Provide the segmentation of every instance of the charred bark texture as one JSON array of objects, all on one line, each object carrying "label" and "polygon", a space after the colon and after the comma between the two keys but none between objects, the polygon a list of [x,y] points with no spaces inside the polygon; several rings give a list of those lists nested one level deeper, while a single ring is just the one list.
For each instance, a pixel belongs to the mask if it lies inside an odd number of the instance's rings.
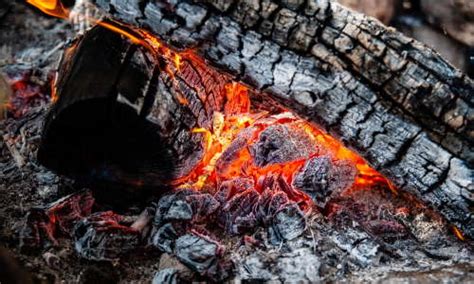
[{"label": "charred bark texture", "polygon": [[[202,157],[202,135],[193,134],[191,128],[210,126],[213,110],[222,110],[223,102],[216,98],[212,100],[213,93],[199,94],[200,90],[211,90],[219,91],[227,81],[216,78],[208,81],[204,78],[221,75],[207,73],[188,62],[183,62],[180,72],[162,71],[160,59],[142,48],[123,39],[120,35],[98,26],[70,46],[64,54],[58,74],[57,85],[58,100],[53,106],[46,119],[41,146],[38,154],[39,162],[61,173],[97,178],[101,180],[137,185],[154,186],[186,175]],[[209,81],[220,83],[212,86],[201,86]],[[192,103],[184,105],[183,99]],[[206,101],[200,100],[206,96]]]},{"label": "charred bark texture", "polygon": [[321,126],[365,157],[369,163],[392,180],[399,188],[416,193],[426,202],[437,208],[447,219],[460,228],[470,237],[474,237],[474,218],[471,212],[474,192],[472,165],[474,161],[473,141],[474,137],[473,121],[474,83],[426,46],[367,17],[349,11],[328,0],[290,1],[249,0],[245,1],[197,0],[172,1],[97,0],[96,4],[115,18],[135,26],[149,30],[176,49],[191,48],[220,70],[262,92],[302,116]]}]

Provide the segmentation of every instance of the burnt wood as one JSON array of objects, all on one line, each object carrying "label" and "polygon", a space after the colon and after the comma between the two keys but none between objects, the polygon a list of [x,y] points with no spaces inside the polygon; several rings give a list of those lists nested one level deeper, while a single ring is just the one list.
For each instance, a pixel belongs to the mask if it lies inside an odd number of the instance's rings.
[{"label": "burnt wood", "polygon": [[[59,98],[47,118],[39,158],[42,163],[62,173],[88,176],[135,185],[154,185],[185,175],[201,157],[201,142],[198,136],[190,134],[193,127],[210,127],[212,113],[223,108],[224,98],[219,97],[225,84],[235,78],[268,95],[270,99],[322,126],[358,152],[402,189],[415,193],[434,207],[469,236],[473,236],[473,219],[471,211],[473,197],[471,149],[472,82],[424,46],[363,16],[346,11],[337,4],[322,1],[296,5],[285,3],[255,2],[256,7],[238,2],[229,6],[217,3],[205,4],[180,3],[173,6],[150,2],[143,5],[133,5],[133,1],[114,1],[113,7],[105,1],[98,3],[121,20],[150,30],[177,49],[191,47],[222,73],[186,60],[179,72],[163,72],[165,63],[162,58],[128,42],[118,35],[99,27],[95,28],[67,50],[61,64],[57,86]],[[314,35],[297,31],[315,28]],[[395,90],[388,88],[394,82],[400,83]],[[330,31],[334,32],[330,40],[326,35]],[[130,15],[140,15],[138,22]],[[393,68],[395,57],[399,68]],[[189,104],[181,103],[183,96]],[[259,18],[252,25],[253,17]],[[458,127],[451,127],[455,120]]]},{"label": "burnt wood", "polygon": [[350,11],[328,0],[258,1],[183,0],[170,2],[129,0],[125,1],[96,0],[96,4],[113,18],[150,31],[176,49],[192,49],[216,68],[266,94],[289,109],[321,126],[362,155],[371,165],[391,179],[399,188],[415,193],[438,210],[450,221],[470,237],[474,237],[474,221],[472,205],[474,199],[473,170],[474,153],[473,149],[474,131],[473,117],[474,85],[471,80],[426,46],[372,19]]},{"label": "burnt wood", "polygon": [[[182,74],[174,74],[175,79],[171,80],[170,74],[161,71],[159,59],[142,48],[125,40],[119,35],[103,27],[97,26],[69,46],[65,52],[61,61],[56,86],[58,97],[47,116],[43,132],[38,158],[41,163],[63,174],[78,176],[137,186],[156,186],[186,175],[201,158],[202,152],[201,136],[191,134],[191,128],[204,126],[210,122],[208,115],[214,109],[218,110],[223,107],[211,102],[201,103],[195,90],[198,84],[189,78],[181,79]],[[185,62],[182,68],[186,75],[198,78],[197,71]],[[182,95],[193,101],[193,105],[182,105],[179,101]]]}]

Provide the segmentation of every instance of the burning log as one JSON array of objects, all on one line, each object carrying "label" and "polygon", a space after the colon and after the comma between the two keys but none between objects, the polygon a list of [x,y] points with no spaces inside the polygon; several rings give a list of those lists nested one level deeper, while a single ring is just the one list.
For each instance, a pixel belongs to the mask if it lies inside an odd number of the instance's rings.
[{"label": "burning log", "polygon": [[434,207],[469,236],[474,236],[474,220],[469,210],[473,200],[472,168],[473,162],[472,110],[474,85],[470,79],[443,60],[439,55],[420,43],[359,14],[355,14],[330,1],[285,1],[281,3],[253,1],[206,1],[162,3],[147,1],[134,5],[127,1],[122,2],[96,1],[98,5],[113,17],[133,26],[146,29],[176,49],[191,49],[218,69],[264,93],[287,108],[327,129],[329,133],[339,138],[362,155],[372,166],[389,177],[396,186],[416,194]]},{"label": "burning log", "polygon": [[[193,52],[172,50],[145,31],[104,22],[88,33],[65,53],[57,82],[58,99],[47,119],[39,159],[42,163],[63,173],[93,177],[121,183],[150,186],[194,180],[192,186],[200,188],[208,182],[215,183],[228,179],[244,168],[257,178],[266,170],[259,167],[308,157],[318,152],[297,130],[287,131],[287,123],[296,119],[283,116],[266,119],[234,117],[236,129],[225,129],[227,116],[248,111],[250,104],[242,99],[248,94],[236,87],[232,78],[239,78],[266,96],[267,102],[279,102],[282,108],[290,110],[320,125],[358,151],[377,169],[391,178],[396,186],[419,195],[469,236],[474,234],[473,217],[469,212],[472,199],[472,171],[470,161],[469,98],[466,94],[472,89],[472,82],[443,61],[427,48],[365,18],[353,15],[336,4],[323,1],[300,11],[291,5],[266,7],[278,11],[273,33],[265,37],[265,29],[251,33],[249,29],[256,28],[249,22],[244,24],[236,11],[256,16],[255,11],[238,4],[225,16],[219,16],[217,10],[230,8],[216,3],[214,10],[205,5],[178,4],[174,7],[151,3],[145,5],[145,15],[139,8],[136,13],[143,16],[143,22],[137,23],[119,13],[126,7],[118,3],[113,16],[134,25],[147,27],[177,48],[182,47],[193,48]],[[302,164],[301,160],[289,165],[283,181],[278,185],[293,201],[300,202],[304,197],[291,188],[291,177]],[[317,39],[306,53],[301,49],[304,41],[294,41],[288,46],[281,37],[307,39],[308,35],[298,33],[302,27],[320,29],[311,38]],[[315,198],[323,207],[333,191],[341,192],[349,183],[340,183]],[[394,60],[402,48],[397,42],[411,47],[406,58],[399,57],[398,67],[394,69]],[[253,226],[250,211],[238,218],[244,226]],[[176,22],[172,35],[159,33],[172,21]],[[355,22],[345,24],[342,34],[334,32],[343,25],[336,15]],[[398,95],[404,94],[401,100],[392,93],[394,81],[412,86],[396,86]],[[290,21],[294,27],[292,36],[286,33],[284,21]],[[170,14],[168,21],[154,22],[161,12]],[[259,182],[254,185],[259,192],[272,185]],[[196,22],[180,18],[191,14],[209,16],[193,18]],[[199,56],[207,58],[217,69],[209,68]],[[449,145],[436,138],[438,134],[451,139]],[[249,154],[256,164],[242,164]],[[230,45],[232,38],[241,40],[243,45]],[[446,103],[445,109],[435,108],[436,102]],[[232,136],[237,137],[228,148],[225,144]],[[452,151],[453,141],[460,147],[456,153]],[[453,120],[459,122],[458,127],[451,128]],[[294,185],[305,186],[301,179]],[[361,62],[355,56],[367,56]],[[340,51],[342,44],[350,49]],[[240,26],[251,25],[243,31]],[[413,77],[423,73],[422,79]],[[80,114],[88,112],[87,118]]]},{"label": "burning log", "polygon": [[[61,173],[95,177],[103,180],[138,185],[162,185],[164,181],[186,175],[201,156],[201,140],[191,134],[191,129],[197,125],[196,115],[200,115],[198,121],[205,123],[208,119],[202,109],[206,106],[200,105],[196,99],[191,108],[182,107],[180,91],[189,96],[197,96],[184,82],[179,83],[179,89],[170,89],[174,83],[170,81],[169,75],[158,72],[155,60],[150,54],[122,39],[118,34],[113,33],[102,27],[97,27],[77,42],[73,43],[65,53],[57,81],[57,93],[61,94],[46,120],[42,146],[38,154],[38,159],[47,166],[55,169]],[[155,96],[159,96],[160,100],[155,100]]]}]

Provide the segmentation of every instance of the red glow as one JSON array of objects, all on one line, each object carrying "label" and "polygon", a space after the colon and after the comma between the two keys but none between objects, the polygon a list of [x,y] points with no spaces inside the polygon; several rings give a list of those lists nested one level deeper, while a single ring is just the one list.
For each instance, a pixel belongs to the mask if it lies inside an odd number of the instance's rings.
[{"label": "red glow", "polygon": [[32,107],[38,105],[42,103],[47,102],[48,99],[46,95],[48,92],[47,87],[41,86],[34,82],[33,82],[29,73],[25,73],[8,79],[8,83],[9,83],[13,92],[12,96],[9,99],[9,101],[6,106],[8,115],[13,117],[18,118],[22,116]]}]

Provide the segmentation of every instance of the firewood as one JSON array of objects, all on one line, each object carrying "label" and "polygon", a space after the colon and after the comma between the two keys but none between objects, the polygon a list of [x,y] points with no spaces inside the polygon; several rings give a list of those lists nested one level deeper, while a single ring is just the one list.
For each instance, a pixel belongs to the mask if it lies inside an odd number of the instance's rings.
[{"label": "firewood", "polygon": [[97,27],[69,47],[63,58],[57,81],[57,92],[60,96],[50,111],[45,123],[42,143],[38,153],[38,158],[41,163],[63,174],[81,176],[92,176],[102,180],[138,186],[162,185],[165,181],[177,178],[186,174],[194,167],[193,162],[200,159],[202,145],[200,137],[192,136],[191,129],[209,121],[206,113],[195,119],[203,109],[209,109],[214,106],[199,104],[196,100],[193,107],[182,106],[177,97],[178,92],[187,92],[188,96],[196,96],[184,80],[180,85],[180,89],[175,89],[169,75],[158,71],[157,64],[150,54],[122,39],[119,35],[101,27]]}]

